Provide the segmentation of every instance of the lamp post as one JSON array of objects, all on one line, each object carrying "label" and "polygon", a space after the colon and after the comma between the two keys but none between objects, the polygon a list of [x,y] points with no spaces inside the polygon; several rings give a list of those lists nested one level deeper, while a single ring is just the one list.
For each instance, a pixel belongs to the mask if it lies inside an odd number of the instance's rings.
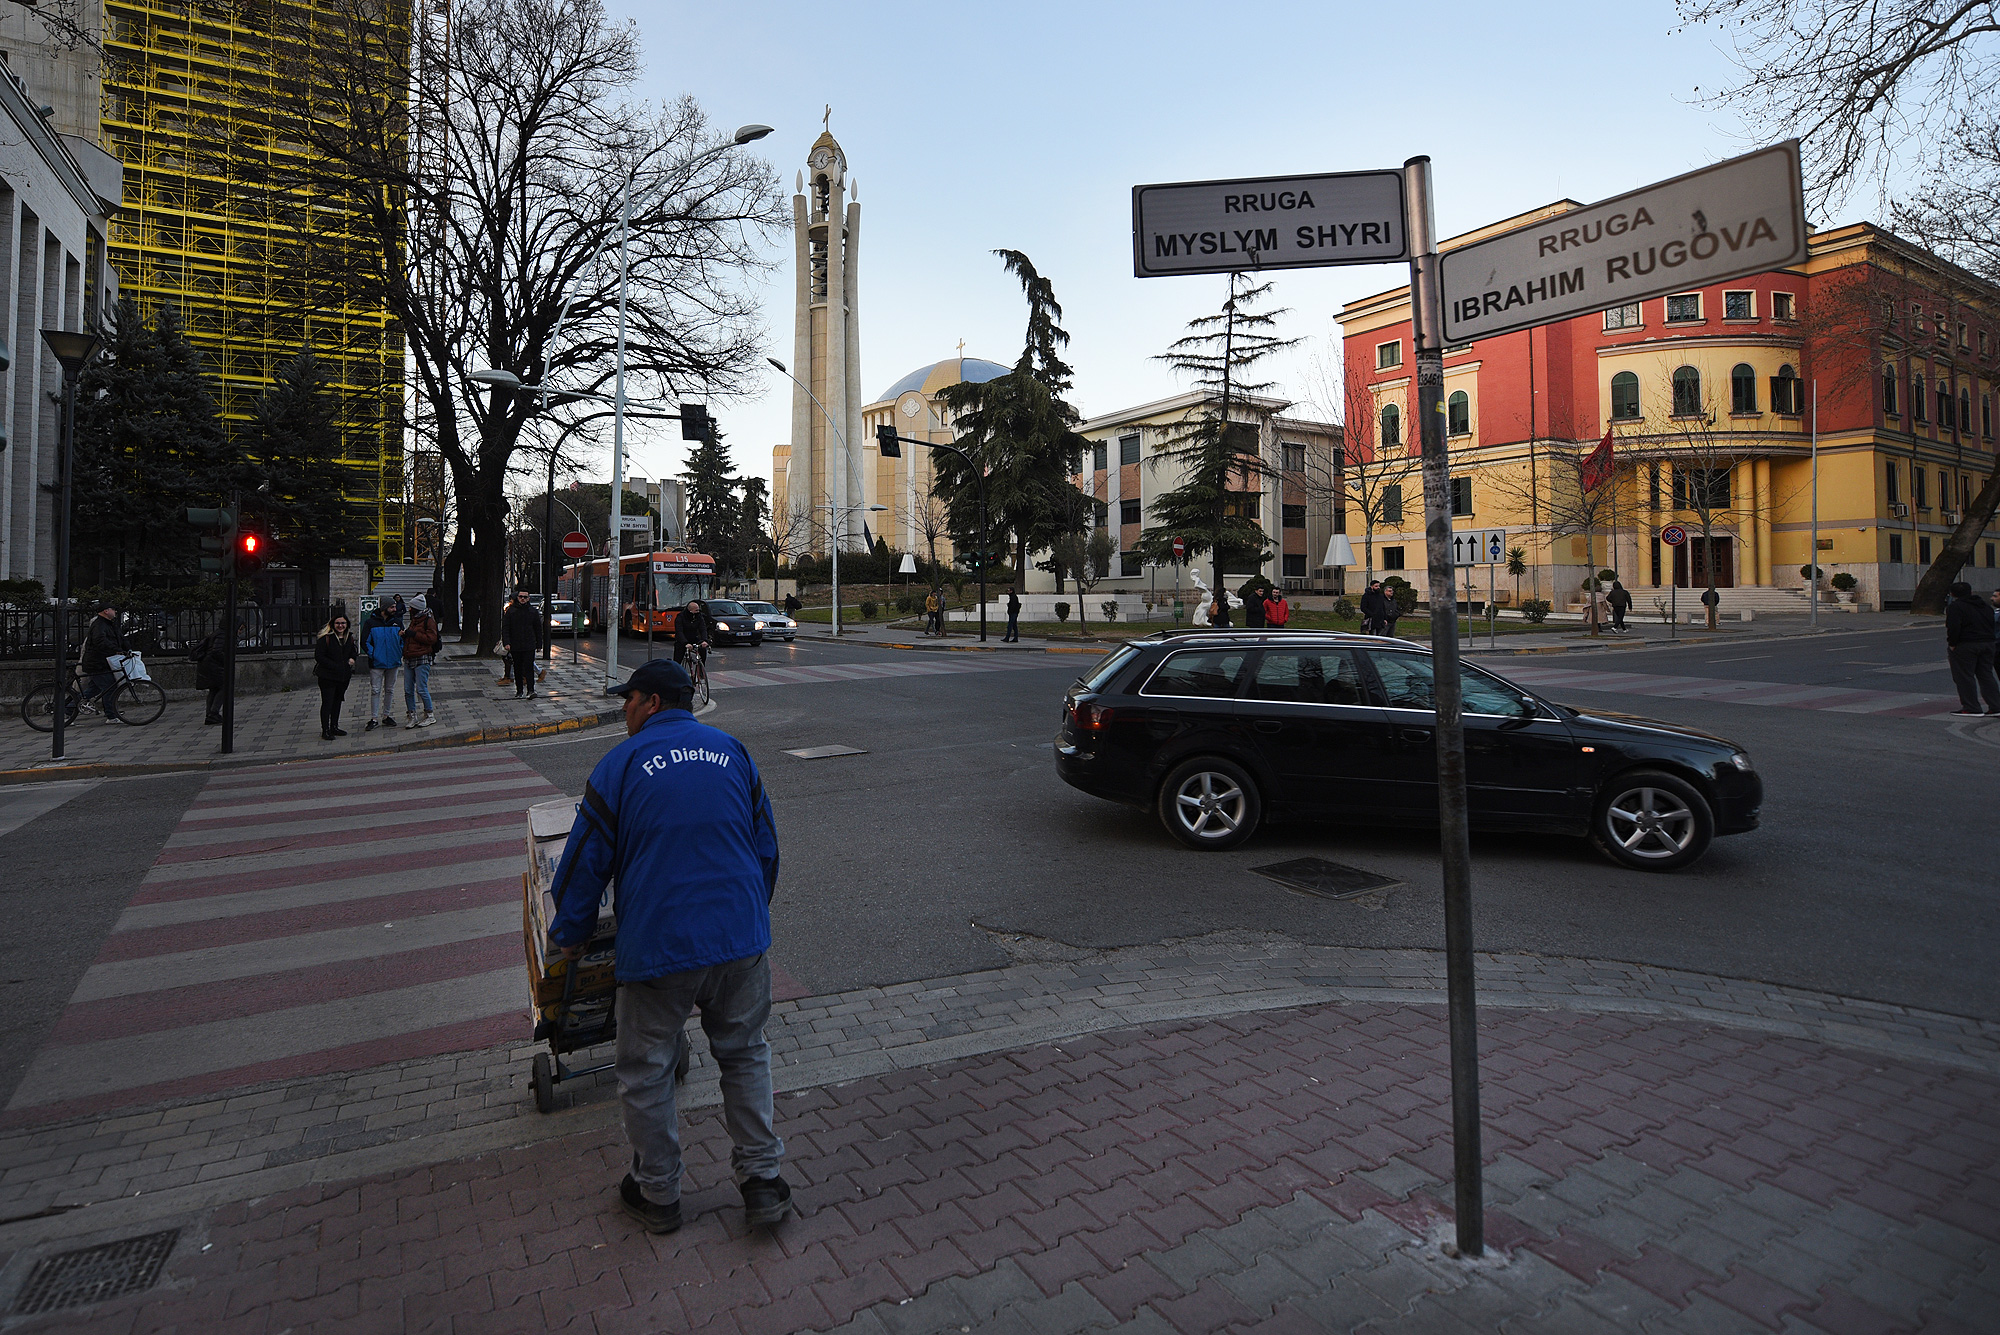
[{"label": "lamp post", "polygon": [[56,559],[56,623],[55,699],[51,759],[63,759],[65,752],[65,722],[68,711],[68,688],[67,633],[69,604],[72,489],[76,394],[80,374],[102,344],[94,331],[41,330],[43,340],[61,365],[63,386],[60,479],[57,516],[58,536]]},{"label": "lamp post", "polygon": [[[625,178],[620,216],[616,357],[613,403],[613,446],[610,515],[610,556],[608,564],[606,694],[616,685],[618,658],[618,596],[623,535],[621,530],[627,355],[627,301],[629,286],[629,244],[635,165]],[[727,143],[716,145],[696,159],[696,164],[730,149],[758,140],[774,132],[772,126],[750,124],[739,127]]]},{"label": "lamp post", "polygon": [[980,510],[981,545],[979,565],[980,615],[979,641],[986,642],[988,634],[988,623],[986,585],[986,570],[990,554],[984,469],[975,464],[965,449],[952,445],[899,436],[895,431],[893,424],[883,424],[877,428],[878,445],[884,457],[900,457],[900,442],[952,452],[960,457],[977,478]]},{"label": "lamp post", "polygon": [[[831,566],[832,592],[831,622],[833,634],[836,638],[841,634],[840,622],[839,552],[845,513],[862,508],[859,504],[840,508],[837,516],[829,488],[827,503],[814,508],[829,511],[829,525],[832,535],[829,545]],[[806,392],[812,403],[821,411],[840,446],[842,456],[848,451],[847,442],[831,415],[808,386],[789,371],[785,364],[767,356],[767,362]],[[867,508],[880,511],[888,507],[875,505]],[[832,471],[830,467],[827,471],[830,489]]]}]

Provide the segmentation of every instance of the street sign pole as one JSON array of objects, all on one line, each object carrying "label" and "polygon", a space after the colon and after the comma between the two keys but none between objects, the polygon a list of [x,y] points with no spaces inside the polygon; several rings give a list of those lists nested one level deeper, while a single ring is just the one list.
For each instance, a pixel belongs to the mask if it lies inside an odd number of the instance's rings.
[{"label": "street sign pole", "polygon": [[1444,418],[1443,315],[1429,157],[1408,159],[1405,174],[1417,398],[1425,502],[1436,718],[1435,733],[1447,966],[1457,1248],[1463,1258],[1483,1255],[1483,1196],[1476,1018],[1470,901],[1471,870],[1455,570],[1451,540],[1450,474]]}]

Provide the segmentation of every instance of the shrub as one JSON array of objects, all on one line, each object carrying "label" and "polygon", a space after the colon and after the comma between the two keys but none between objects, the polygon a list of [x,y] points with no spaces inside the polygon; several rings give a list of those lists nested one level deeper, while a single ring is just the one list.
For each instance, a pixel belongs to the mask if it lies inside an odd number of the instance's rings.
[{"label": "shrub", "polygon": [[1118,603],[1114,600],[1107,600],[1100,604],[1100,609],[1103,619],[1107,622],[1116,622],[1118,614]]},{"label": "shrub", "polygon": [[1831,579],[1832,588],[1841,592],[1851,592],[1857,587],[1859,582],[1856,576],[1848,572],[1838,572]]},{"label": "shrub", "polygon": [[1059,622],[1066,622],[1071,610],[1070,603],[1063,601],[1055,602],[1053,609]]},{"label": "shrub", "polygon": [[895,599],[894,605],[899,612],[907,613],[911,611],[913,606],[913,598],[909,595],[898,595]]},{"label": "shrub", "polygon": [[1400,577],[1391,576],[1384,581],[1384,586],[1393,598],[1399,615],[1412,613],[1416,608],[1418,600],[1414,587]]},{"label": "shrub", "polygon": [[1522,602],[1522,610],[1529,623],[1540,624],[1544,622],[1552,609],[1550,601],[1538,599],[1529,599]]},{"label": "shrub", "polygon": [[1800,567],[1801,578],[1809,582],[1815,582],[1825,574],[1824,569],[1813,565],[1804,565]]},{"label": "shrub", "polygon": [[1607,585],[1617,580],[1618,576],[1615,570],[1606,568],[1599,571],[1597,577],[1602,583]]},{"label": "shrub", "polygon": [[46,590],[41,581],[30,578],[0,580],[0,605],[35,607],[47,602]]},{"label": "shrub", "polygon": [[865,599],[859,603],[859,608],[864,619],[874,619],[879,609],[877,603],[871,599]]},{"label": "shrub", "polygon": [[1358,614],[1358,608],[1354,601],[1344,596],[1337,599],[1333,608],[1334,617],[1341,619],[1355,619]]}]

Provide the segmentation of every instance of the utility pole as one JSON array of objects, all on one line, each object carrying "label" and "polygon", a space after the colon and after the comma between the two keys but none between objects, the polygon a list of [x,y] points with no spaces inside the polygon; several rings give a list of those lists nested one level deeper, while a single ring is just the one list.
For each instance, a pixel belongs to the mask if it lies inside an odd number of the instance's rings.
[{"label": "utility pole", "polygon": [[1443,311],[1428,155],[1405,162],[1417,407],[1424,488],[1436,716],[1435,733],[1446,944],[1457,1246],[1462,1257],[1483,1255],[1483,1196],[1476,1018],[1470,899],[1471,869],[1455,571],[1451,548],[1450,479],[1444,416]]}]

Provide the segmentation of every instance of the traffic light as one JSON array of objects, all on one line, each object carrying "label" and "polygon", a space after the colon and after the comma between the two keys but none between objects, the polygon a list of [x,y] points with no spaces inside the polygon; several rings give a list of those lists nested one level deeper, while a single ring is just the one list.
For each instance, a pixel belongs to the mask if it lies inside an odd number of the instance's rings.
[{"label": "traffic light", "polygon": [[893,422],[879,424],[876,429],[879,455],[884,458],[902,458],[900,444],[895,426]]},{"label": "traffic light", "polygon": [[706,441],[713,439],[714,424],[707,407],[699,404],[682,403],[679,408],[683,440]]},{"label": "traffic light", "polygon": [[199,542],[201,570],[208,573],[228,574],[227,560],[235,546],[238,537],[236,513],[230,508],[204,508],[190,507],[186,509],[187,523],[203,532]]},{"label": "traffic light", "polygon": [[260,525],[252,523],[244,526],[236,537],[235,544],[237,575],[242,577],[256,574],[263,569],[270,558],[269,537]]}]

